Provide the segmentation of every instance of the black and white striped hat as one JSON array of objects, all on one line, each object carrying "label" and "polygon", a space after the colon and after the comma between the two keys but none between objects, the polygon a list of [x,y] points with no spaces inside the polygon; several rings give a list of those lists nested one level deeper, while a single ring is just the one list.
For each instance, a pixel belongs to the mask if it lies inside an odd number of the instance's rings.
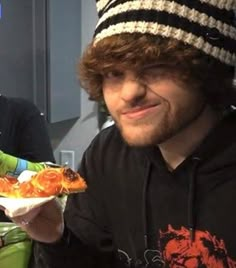
[{"label": "black and white striped hat", "polygon": [[106,37],[123,33],[147,33],[164,37],[169,37],[180,40],[201,50],[228,65],[236,65],[236,25],[235,18],[236,0],[96,0],[97,9],[99,18],[94,35],[94,43]]}]

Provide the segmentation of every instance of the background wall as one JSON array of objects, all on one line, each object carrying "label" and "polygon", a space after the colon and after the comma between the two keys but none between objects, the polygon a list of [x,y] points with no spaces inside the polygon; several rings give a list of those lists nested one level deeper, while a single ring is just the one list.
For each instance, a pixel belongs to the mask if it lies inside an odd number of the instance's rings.
[{"label": "background wall", "polygon": [[[81,90],[81,99],[77,102],[81,101],[81,115],[79,119],[74,119],[52,124],[49,125],[49,131],[54,151],[54,154],[57,162],[60,163],[60,151],[65,150],[74,151],[74,158],[75,168],[77,168],[79,163],[81,159],[82,154],[98,131],[97,110],[97,104],[88,100],[88,96],[85,91]],[[81,0],[81,7],[82,11],[81,22],[81,48],[82,52],[85,47],[91,40],[94,30],[95,25],[97,20],[96,8],[94,0]],[[61,107],[61,109],[66,109],[66,107]]]}]

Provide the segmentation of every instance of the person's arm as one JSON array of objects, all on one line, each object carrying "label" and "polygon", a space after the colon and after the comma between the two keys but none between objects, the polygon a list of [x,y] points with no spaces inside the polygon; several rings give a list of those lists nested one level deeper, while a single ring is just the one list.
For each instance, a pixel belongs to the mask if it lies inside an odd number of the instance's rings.
[{"label": "person's arm", "polygon": [[1,113],[0,120],[1,133],[0,140],[0,148],[4,153],[8,154],[24,159],[34,162],[50,161],[54,162],[53,152],[50,140],[48,133],[47,125],[45,121],[45,117],[33,103],[27,100],[20,98],[7,98],[3,96],[0,96],[0,109]]},{"label": "person's arm", "polygon": [[33,162],[46,161],[55,162],[52,148],[45,119],[45,117],[38,109],[35,105],[27,101],[23,101],[21,105],[23,106],[20,120],[18,123],[17,133],[19,141],[17,147],[17,155],[21,158],[29,160]]},{"label": "person's arm", "polygon": [[[35,241],[35,252],[37,255],[34,266],[38,268],[63,268],[68,267],[95,268],[99,267],[108,268],[114,268],[113,264],[113,256],[111,252],[99,252],[92,246],[87,245],[66,226],[65,226],[61,217],[61,213],[58,204],[54,200],[43,207],[37,216],[32,222],[27,225],[22,225],[21,222],[23,218],[18,218],[12,219],[30,235],[36,239],[44,242]],[[95,241],[97,235],[86,232],[84,236],[94,236]],[[29,217],[29,215],[25,215],[24,217]]]}]

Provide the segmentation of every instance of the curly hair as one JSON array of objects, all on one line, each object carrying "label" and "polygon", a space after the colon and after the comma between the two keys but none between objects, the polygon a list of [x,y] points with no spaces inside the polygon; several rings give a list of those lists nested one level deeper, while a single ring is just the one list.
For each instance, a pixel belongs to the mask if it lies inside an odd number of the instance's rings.
[{"label": "curly hair", "polygon": [[180,81],[188,84],[197,89],[202,90],[206,97],[209,104],[216,108],[223,108],[232,104],[236,103],[235,90],[233,86],[234,68],[222,63],[210,56],[208,56],[199,50],[174,39],[166,38],[157,38],[156,36],[145,34],[131,34],[126,33],[105,38],[94,45],[93,43],[89,44],[82,57],[78,65],[78,72],[81,85],[88,93],[90,99],[98,101],[103,99],[102,84],[103,86],[103,75],[110,70],[119,69],[119,68],[136,71],[138,72],[142,66],[158,63],[165,64],[171,68],[170,72],[174,71],[178,76]]}]

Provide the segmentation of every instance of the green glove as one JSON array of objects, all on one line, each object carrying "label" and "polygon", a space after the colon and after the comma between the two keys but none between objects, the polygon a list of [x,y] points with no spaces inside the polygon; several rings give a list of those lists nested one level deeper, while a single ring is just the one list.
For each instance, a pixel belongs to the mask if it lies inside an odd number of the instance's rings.
[{"label": "green glove", "polygon": [[25,170],[35,171],[37,172],[45,168],[46,168],[47,165],[44,163],[43,162],[39,163],[35,163],[28,161],[27,160],[12,156],[13,155],[6,154],[2,151],[0,151],[0,176],[8,175],[11,176],[18,177],[21,172]]}]

